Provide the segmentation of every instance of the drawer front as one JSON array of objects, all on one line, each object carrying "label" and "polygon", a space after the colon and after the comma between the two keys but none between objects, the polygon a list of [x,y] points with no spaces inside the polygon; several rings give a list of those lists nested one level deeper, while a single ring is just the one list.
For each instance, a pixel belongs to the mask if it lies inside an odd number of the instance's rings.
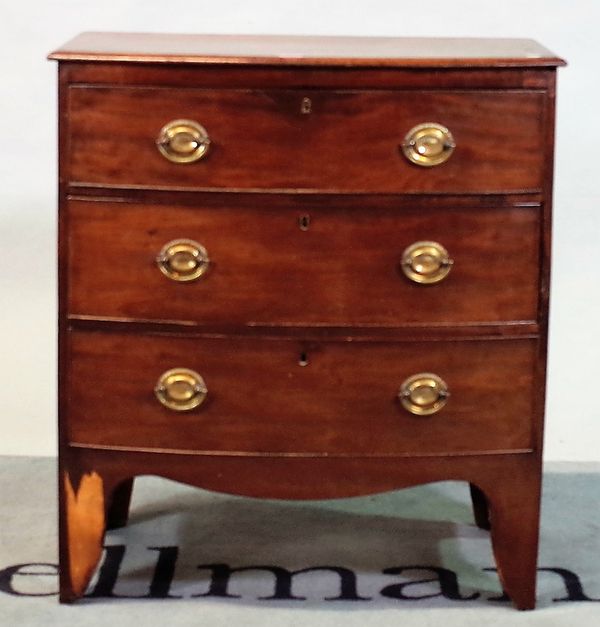
[{"label": "drawer front", "polygon": [[[506,321],[535,321],[537,314],[539,239],[539,208],[417,210],[370,209],[367,201],[353,209],[331,207],[314,212],[279,206],[250,208],[222,207],[186,207],[79,201],[70,201],[69,313],[76,315],[193,321],[208,324],[379,326],[458,324]],[[166,243],[180,239],[192,240],[204,248],[210,260],[207,272],[194,281],[176,281],[160,270],[156,260]],[[449,273],[436,284],[423,284],[406,277],[403,252],[413,244],[426,239],[442,244],[453,262]]]},{"label": "drawer front", "polygon": [[[74,184],[200,189],[220,188],[252,190],[261,189],[394,192],[475,193],[540,190],[542,180],[544,99],[540,92],[459,91],[383,91],[247,90],[169,89],[73,86],[69,91],[69,180]],[[211,143],[204,157],[193,163],[172,163],[159,152],[155,142],[165,124],[181,118],[198,122],[207,132]],[[448,161],[434,167],[422,167],[409,162],[400,148],[408,132],[416,126],[430,121],[448,128],[456,146]]]},{"label": "drawer front", "polygon": [[[449,342],[365,343],[326,342],[307,346],[292,340],[210,339],[74,331],[70,333],[67,428],[69,441],[79,444],[200,451],[361,455],[429,455],[530,449],[532,438],[532,398],[536,343],[535,339]],[[203,378],[207,391],[204,403],[189,411],[174,411],[160,404],[153,389],[163,373],[175,368],[191,369]],[[435,373],[445,382],[450,395],[445,406],[433,415],[416,416],[403,407],[397,396],[404,379],[421,372]]]}]

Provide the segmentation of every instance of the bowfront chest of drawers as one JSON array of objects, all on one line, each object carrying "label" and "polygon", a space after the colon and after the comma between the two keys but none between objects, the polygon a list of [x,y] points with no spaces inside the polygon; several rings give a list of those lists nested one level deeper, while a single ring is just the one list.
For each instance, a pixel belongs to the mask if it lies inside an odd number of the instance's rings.
[{"label": "bowfront chest of drawers", "polygon": [[125,524],[134,476],[154,474],[219,491],[262,497],[305,499],[361,495],[446,479],[469,482],[477,524],[490,529],[501,582],[517,608],[534,607],[541,468],[548,302],[555,73],[562,61],[532,41],[180,36],[87,33],[50,55],[59,62],[60,140],[60,553],[61,601],[81,597],[100,558],[104,529]]}]

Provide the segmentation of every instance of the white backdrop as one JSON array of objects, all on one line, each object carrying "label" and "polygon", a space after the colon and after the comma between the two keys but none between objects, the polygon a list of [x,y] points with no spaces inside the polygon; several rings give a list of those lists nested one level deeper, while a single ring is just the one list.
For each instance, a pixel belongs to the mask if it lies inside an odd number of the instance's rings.
[{"label": "white backdrop", "polygon": [[600,162],[600,126],[598,120],[600,41],[600,2],[593,0],[509,0],[489,4],[475,0],[429,0],[421,2],[393,0],[304,0],[291,3],[284,0],[193,0],[99,0],[0,1],[0,270],[0,454],[50,455],[55,453],[56,393],[55,291],[56,105],[56,64],[44,60],[47,53],[82,30],[106,30],[160,32],[382,35],[391,36],[475,36],[535,38],[568,61],[570,66],[559,72],[552,309],[545,458],[553,460],[600,460],[600,398],[593,391],[600,382],[600,260],[600,193],[598,189]]}]

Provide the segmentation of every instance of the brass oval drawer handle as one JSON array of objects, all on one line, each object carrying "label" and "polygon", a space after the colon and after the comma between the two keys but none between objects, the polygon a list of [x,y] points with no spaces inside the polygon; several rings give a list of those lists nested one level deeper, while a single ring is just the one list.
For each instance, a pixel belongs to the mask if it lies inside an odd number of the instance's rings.
[{"label": "brass oval drawer handle", "polygon": [[174,163],[189,163],[197,161],[202,158],[207,154],[210,144],[210,138],[205,128],[200,124],[192,120],[182,119],[177,119],[169,122],[161,129],[156,140],[156,144],[159,151],[165,158]]},{"label": "brass oval drawer handle", "polygon": [[155,387],[154,391],[157,398],[163,405],[172,410],[177,411],[188,411],[197,407],[203,403],[207,395],[207,387],[202,377],[195,371],[185,368],[176,368],[164,372],[160,377]]},{"label": "brass oval drawer handle", "polygon": [[207,251],[201,244],[192,240],[184,239],[177,239],[169,242],[162,248],[156,258],[156,262],[162,273],[172,280],[180,282],[192,281],[197,279],[204,275],[208,269],[210,261]]},{"label": "brass oval drawer handle", "polygon": [[450,131],[446,127],[434,122],[427,122],[418,125],[409,130],[402,144],[402,152],[409,161],[417,165],[425,167],[432,167],[443,163],[449,159],[453,152],[456,146],[454,139]]},{"label": "brass oval drawer handle", "polygon": [[434,414],[442,409],[445,405],[449,396],[447,384],[438,376],[432,373],[419,373],[407,378],[402,384],[398,396],[403,407],[413,414],[422,416]]},{"label": "brass oval drawer handle", "polygon": [[449,273],[454,263],[445,247],[434,241],[419,241],[413,243],[405,249],[402,255],[401,267],[403,272],[411,281],[422,284],[432,284],[442,281]]}]

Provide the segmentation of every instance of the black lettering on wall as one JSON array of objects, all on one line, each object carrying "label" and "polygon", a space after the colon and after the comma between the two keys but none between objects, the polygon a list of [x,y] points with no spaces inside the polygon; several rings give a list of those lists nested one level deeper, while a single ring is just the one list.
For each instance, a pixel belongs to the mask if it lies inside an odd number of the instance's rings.
[{"label": "black lettering on wall", "polygon": [[178,547],[174,546],[168,546],[166,547],[148,547],[149,549],[158,551],[159,555],[150,585],[148,597],[153,598],[183,598],[180,596],[170,595],[170,589],[174,576],[176,563],[178,558]]},{"label": "black lettering on wall", "polygon": [[[380,592],[381,596],[402,600],[415,600],[439,597],[444,597],[448,599],[462,601],[474,600],[480,596],[479,592],[475,592],[468,596],[462,596],[460,593],[457,576],[453,571],[441,567],[425,566],[407,566],[383,569],[382,573],[392,575],[399,575],[407,571],[430,571],[434,573],[435,577],[428,579],[424,579],[393,584],[384,587]],[[439,586],[439,592],[420,595],[408,595],[403,591],[412,586],[436,582]]]},{"label": "black lettering on wall", "polygon": [[86,596],[96,598],[100,597],[105,598],[119,596],[114,594],[114,590],[118,577],[121,565],[126,549],[125,545],[112,545],[104,547],[104,557],[98,574],[98,578],[94,587]]},{"label": "black lettering on wall", "polygon": [[595,599],[588,597],[585,593],[581,582],[579,578],[575,573],[568,569],[555,567],[553,568],[547,567],[549,568],[537,568],[538,572],[549,572],[554,573],[561,577],[565,586],[567,596],[562,598],[554,598],[552,602],[579,601],[587,601],[600,602],[600,599]]},{"label": "black lettering on wall", "polygon": [[343,567],[325,566],[311,567],[295,571],[291,571],[282,567],[269,565],[255,565],[236,568],[232,568],[225,564],[207,564],[198,566],[199,570],[211,570],[211,578],[209,588],[206,593],[192,595],[196,597],[205,597],[212,596],[234,598],[240,598],[240,595],[230,594],[228,589],[231,576],[235,573],[260,570],[273,574],[274,578],[274,594],[269,596],[259,597],[260,600],[306,600],[306,597],[292,595],[292,583],[295,576],[300,574],[317,571],[330,571],[339,575],[340,581],[340,594],[332,597],[324,597],[326,601],[340,600],[361,601],[367,601],[371,598],[359,596],[356,583],[356,574],[351,570]]},{"label": "black lettering on wall", "polygon": [[[30,592],[24,593],[16,590],[13,585],[13,578],[16,576],[25,576],[30,577],[35,576],[39,577],[46,576],[51,576],[56,578],[58,574],[58,569],[57,565],[48,563],[25,563],[7,567],[7,568],[0,570],[0,592],[11,595],[18,596],[31,597],[50,596],[58,594],[58,591],[34,593]],[[50,569],[50,572],[42,572],[26,570],[32,567],[44,567]]]},{"label": "black lettering on wall", "polygon": [[[560,576],[567,592],[567,597],[553,598],[552,602],[579,602],[583,601],[600,602],[600,599],[595,599],[591,598],[585,594],[580,578],[573,572],[565,568],[553,567],[539,567],[536,572],[549,572]],[[488,598],[488,601],[501,602],[507,602],[510,600],[505,591],[501,596]],[[497,572],[497,568],[484,568],[483,571],[493,572]]]},{"label": "black lettering on wall", "polygon": [[98,578],[92,591],[85,597],[120,598],[183,598],[169,594],[173,579],[178,555],[178,547],[148,547],[149,550],[158,551],[158,557],[150,584],[148,594],[139,596],[118,595],[113,592],[117,582],[126,547],[122,545],[112,545],[104,547],[105,556],[98,574]]},{"label": "black lettering on wall", "polygon": [[[334,573],[339,579],[339,594],[323,597],[323,601],[370,601],[372,597],[359,595],[357,588],[357,573],[350,569],[336,566],[315,566],[294,571],[274,565],[253,565],[235,568],[223,563],[199,565],[198,570],[210,570],[210,581],[208,591],[191,597],[207,597],[240,598],[240,595],[230,594],[229,589],[232,574],[252,571],[263,571],[274,576],[274,589],[271,595],[258,597],[259,600],[307,600],[304,596],[294,595],[292,591],[294,576],[321,571]],[[124,545],[105,546],[105,553],[94,587],[85,597],[137,599],[179,599],[184,597],[171,594],[179,550],[177,546],[147,547],[151,551],[157,551],[158,555],[147,594],[135,596],[115,594],[114,590],[118,580],[126,549]],[[388,568],[381,571],[385,575],[400,575],[410,571],[425,571],[433,573],[433,577],[393,583],[382,588],[380,596],[401,600],[422,600],[439,597],[459,601],[468,601],[481,597],[478,591],[466,596],[461,593],[457,576],[452,570],[439,567],[414,565]],[[15,585],[18,577],[58,577],[58,565],[47,563],[23,563],[0,569],[0,593],[23,597],[37,597],[57,595],[57,591],[20,592]],[[577,574],[568,569],[560,567],[544,567],[536,569],[541,573],[550,573],[559,577],[565,588],[566,596],[552,598],[553,602],[600,602],[600,598],[593,598],[587,595],[581,580]],[[425,584],[438,584],[439,591],[411,594],[410,587]],[[504,591],[501,596],[487,597],[486,601],[499,602],[510,602]],[[482,568],[487,572],[497,572],[497,568]]]}]

